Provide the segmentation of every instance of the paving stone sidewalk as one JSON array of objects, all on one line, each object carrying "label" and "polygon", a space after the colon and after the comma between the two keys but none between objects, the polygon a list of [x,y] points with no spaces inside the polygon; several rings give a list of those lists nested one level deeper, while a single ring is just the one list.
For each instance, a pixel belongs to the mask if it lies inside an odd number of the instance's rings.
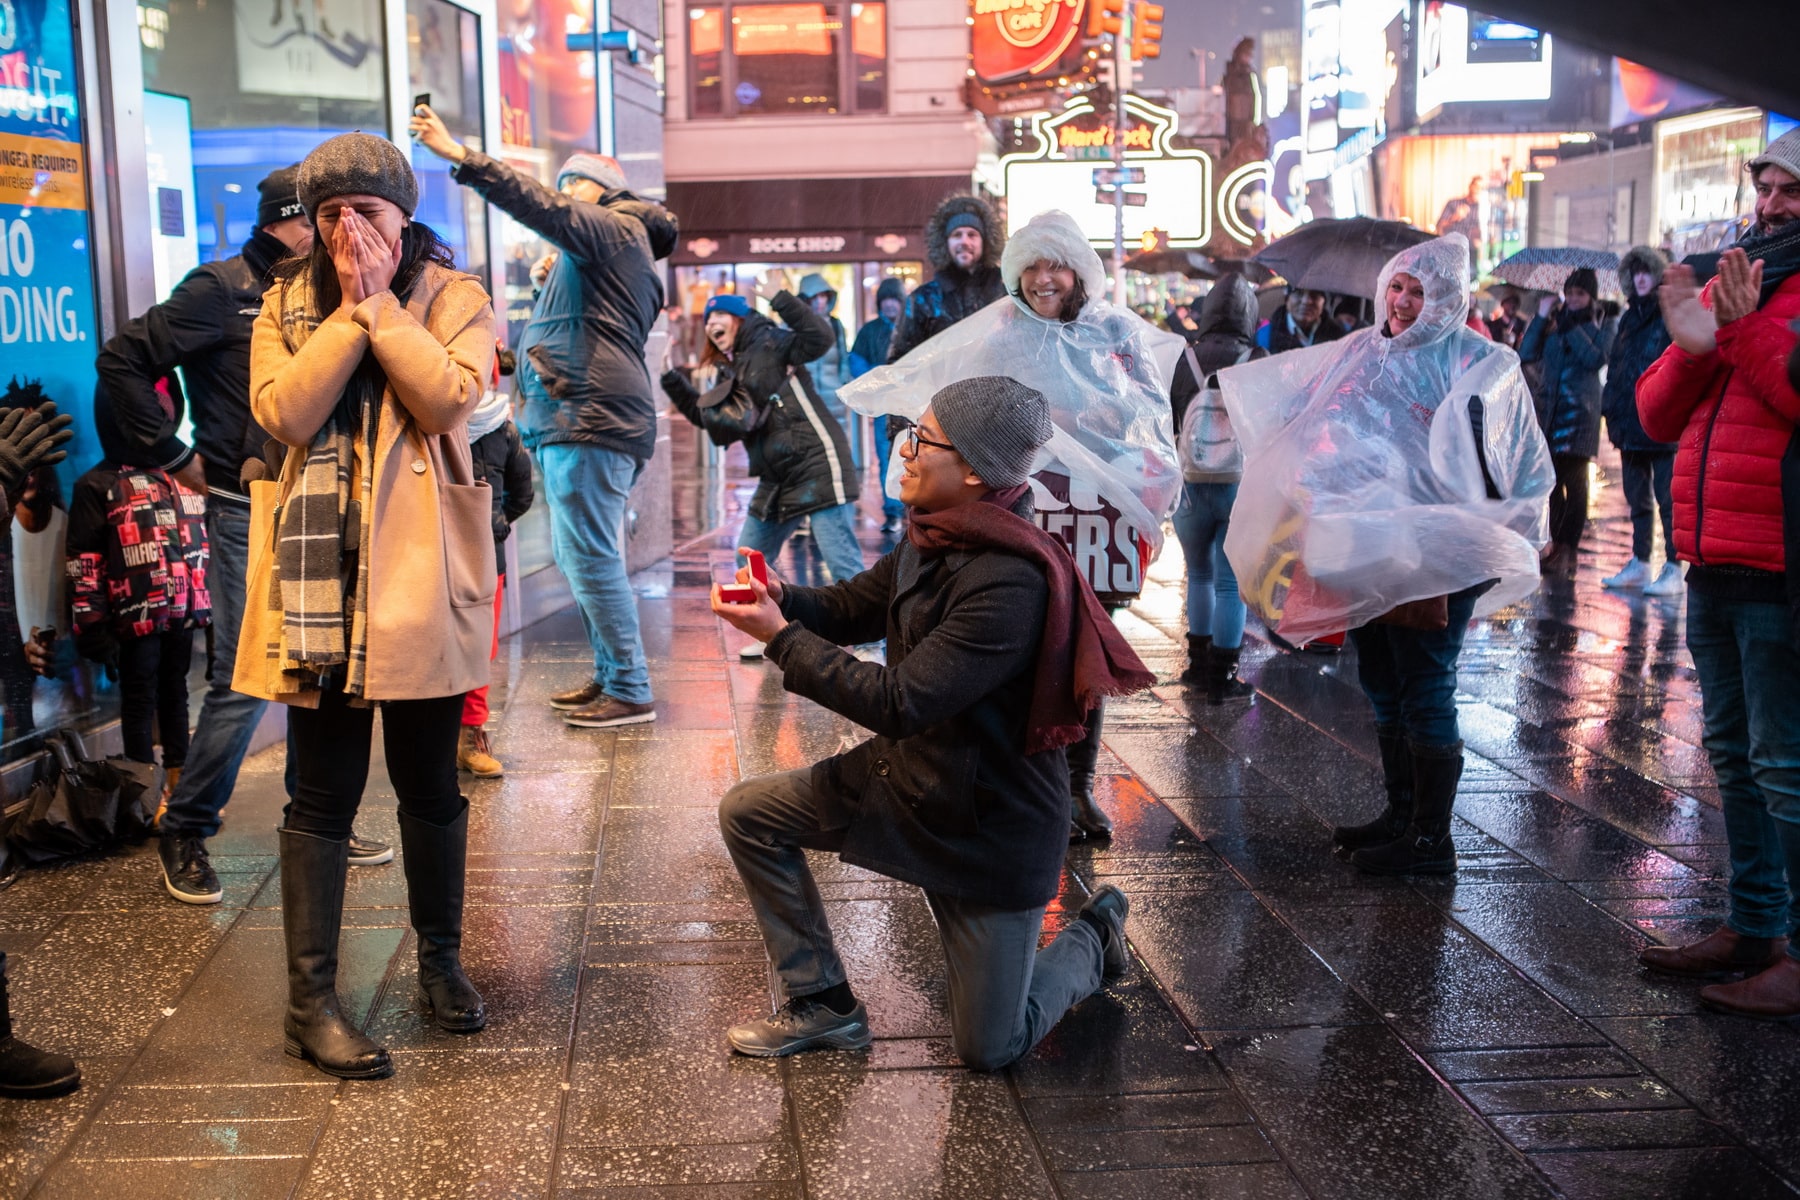
[{"label": "paving stone sidewalk", "polygon": [[[466,959],[494,1014],[486,1033],[459,1039],[422,1022],[400,867],[352,869],[342,950],[345,999],[398,1063],[390,1081],[340,1084],[281,1054],[283,975],[274,828],[281,804],[280,750],[253,759],[213,848],[226,902],[195,910],[162,895],[153,849],[28,875],[0,894],[0,946],[11,954],[17,1021],[29,1041],[79,1055],[87,1082],[75,1096],[40,1104],[0,1101],[0,1196],[747,1198],[1135,1198],[1774,1197],[1800,1184],[1794,1030],[1698,1013],[1695,986],[1647,978],[1634,963],[1641,945],[1695,937],[1723,916],[1724,827],[1699,736],[1699,693],[1681,635],[1681,602],[1604,594],[1629,540],[1616,487],[1605,489],[1579,570],[1471,633],[1458,698],[1471,756],[1458,803],[1459,876],[1431,884],[1363,878],[1328,854],[1328,826],[1375,810],[1381,794],[1369,713],[1355,684],[1353,657],[1293,656],[1252,639],[1242,672],[1258,686],[1253,705],[1211,709],[1172,685],[1109,709],[1102,788],[1119,826],[1111,845],[1074,847],[1050,931],[1100,882],[1131,894],[1134,968],[1124,982],[1078,1007],[1022,1065],[994,1076],[962,1070],[951,1052],[940,951],[917,891],[821,856],[815,861],[837,934],[878,1036],[872,1051],[770,1062],[728,1055],[722,1028],[768,1006],[771,982],[752,918],[716,830],[716,800],[739,777],[808,764],[859,736],[849,722],[784,694],[775,668],[737,660],[742,638],[712,617],[705,592],[731,555],[707,510],[734,530],[745,491],[680,463],[689,542],[638,583],[660,719],[614,732],[570,730],[543,702],[586,670],[580,622],[567,611],[506,640],[495,674],[495,741],[508,777],[473,784]],[[1163,679],[1180,670],[1181,570],[1173,540],[1121,627]],[[391,789],[377,775],[358,829],[396,840]]]}]

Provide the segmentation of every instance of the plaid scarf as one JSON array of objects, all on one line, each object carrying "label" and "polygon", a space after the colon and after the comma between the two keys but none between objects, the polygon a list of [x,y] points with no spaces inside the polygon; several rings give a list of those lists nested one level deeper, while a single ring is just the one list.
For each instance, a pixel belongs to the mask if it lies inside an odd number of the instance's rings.
[{"label": "plaid scarf", "polygon": [[[268,604],[283,614],[282,638],[268,649],[297,693],[323,689],[332,673],[341,671],[341,689],[352,698],[362,697],[366,681],[367,647],[368,558],[372,532],[374,456],[385,375],[367,350],[338,405],[307,448],[292,490],[276,514],[276,551]],[[307,303],[304,283],[296,280],[284,293],[280,324],[290,352],[297,352],[320,322]]]}]

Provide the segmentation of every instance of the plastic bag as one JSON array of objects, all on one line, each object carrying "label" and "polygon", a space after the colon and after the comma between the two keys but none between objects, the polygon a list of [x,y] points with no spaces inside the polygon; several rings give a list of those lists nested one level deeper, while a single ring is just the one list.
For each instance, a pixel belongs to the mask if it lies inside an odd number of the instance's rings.
[{"label": "plastic bag", "polygon": [[[1496,581],[1476,602],[1477,617],[1528,596],[1538,584],[1537,550],[1547,539],[1546,502],[1554,476],[1516,353],[1467,330],[1466,241],[1452,234],[1403,251],[1384,268],[1376,297],[1385,310],[1390,277],[1403,270],[1425,283],[1425,307],[1415,324],[1393,339],[1372,327],[1332,343],[1229,368],[1219,374],[1225,404],[1245,454],[1245,469],[1224,547],[1246,602],[1276,633],[1294,642],[1364,625],[1401,604]],[[1470,411],[1470,398],[1481,399],[1481,433],[1486,466],[1501,499],[1489,499]]]},{"label": "plastic bag", "polygon": [[1136,315],[1101,299],[1091,299],[1074,321],[1066,323],[1041,319],[1006,295],[916,347],[899,362],[875,369],[842,386],[837,395],[848,407],[869,416],[897,415],[916,421],[937,391],[956,381],[984,375],[1006,375],[1045,393],[1057,432],[1040,453],[1034,472],[1052,468],[1070,476],[1073,486],[1090,489],[1117,508],[1154,550],[1161,549],[1161,522],[1180,493],[1182,482],[1168,399],[1175,364],[1185,342],[1179,336],[1155,329]]}]

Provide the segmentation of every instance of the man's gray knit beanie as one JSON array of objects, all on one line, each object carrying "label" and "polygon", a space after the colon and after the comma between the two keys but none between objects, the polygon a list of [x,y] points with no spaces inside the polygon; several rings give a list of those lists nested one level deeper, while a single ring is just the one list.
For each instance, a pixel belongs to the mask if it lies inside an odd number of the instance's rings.
[{"label": "man's gray knit beanie", "polygon": [[1054,432],[1044,394],[1006,376],[980,376],[951,384],[934,395],[930,406],[946,436],[980,479],[995,490],[1005,490],[1025,482],[1039,450]]},{"label": "man's gray knit beanie", "polygon": [[373,195],[392,202],[410,219],[418,204],[418,183],[406,155],[391,141],[379,136],[358,131],[338,135],[320,144],[299,164],[298,195],[309,219],[316,219],[317,207],[327,199],[347,195]]}]

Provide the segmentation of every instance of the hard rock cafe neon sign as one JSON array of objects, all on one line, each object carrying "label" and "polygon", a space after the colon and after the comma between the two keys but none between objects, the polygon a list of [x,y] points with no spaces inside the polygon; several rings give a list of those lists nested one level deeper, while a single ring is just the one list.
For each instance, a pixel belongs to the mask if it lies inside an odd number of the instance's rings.
[{"label": "hard rock cafe neon sign", "polygon": [[977,77],[985,83],[1010,82],[1046,72],[1058,66],[1080,32],[1086,0],[971,0],[971,61]]}]

